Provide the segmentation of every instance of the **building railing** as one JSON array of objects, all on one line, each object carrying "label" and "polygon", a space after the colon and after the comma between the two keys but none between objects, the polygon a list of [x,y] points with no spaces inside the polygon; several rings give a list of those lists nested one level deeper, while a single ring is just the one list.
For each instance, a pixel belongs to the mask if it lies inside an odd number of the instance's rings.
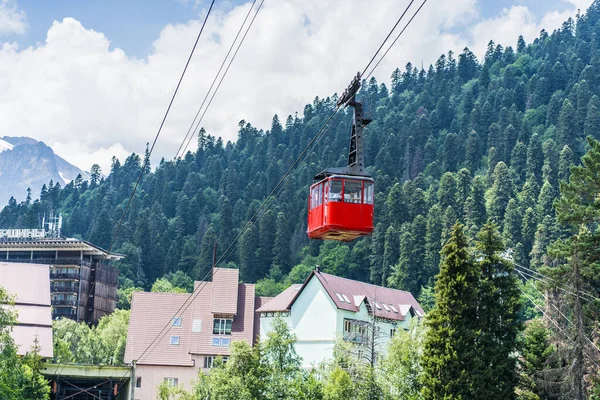
[{"label": "building railing", "polygon": [[76,280],[80,279],[80,277],[79,273],[70,273],[54,272],[50,272],[50,279],[71,279]]},{"label": "building railing", "polygon": [[26,257],[20,258],[13,258],[5,259],[0,256],[0,262],[28,263],[42,264],[51,265],[74,265],[91,267],[93,263],[89,261],[75,258],[69,259],[35,258],[31,259]]},{"label": "building railing", "polygon": [[54,306],[75,306],[76,304],[76,300],[52,300],[51,305]]},{"label": "building railing", "polygon": [[367,342],[367,338],[363,335],[355,333],[345,332],[344,331],[343,338],[345,340],[354,343],[365,343]]},{"label": "building railing", "polygon": [[78,292],[79,288],[79,285],[71,285],[69,286],[51,286],[50,289],[51,292],[68,293],[74,293]]}]

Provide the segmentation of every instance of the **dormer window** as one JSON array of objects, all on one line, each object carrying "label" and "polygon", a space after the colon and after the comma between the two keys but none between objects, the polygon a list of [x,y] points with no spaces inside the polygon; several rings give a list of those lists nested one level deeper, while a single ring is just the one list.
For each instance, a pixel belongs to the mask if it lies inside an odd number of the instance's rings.
[{"label": "dormer window", "polygon": [[182,318],[180,317],[176,317],[172,319],[172,326],[177,327],[181,327],[182,323]]},{"label": "dormer window", "polygon": [[382,303],[382,304],[384,308],[387,312],[390,312],[390,308],[384,303]]},{"label": "dormer window", "polygon": [[214,319],[213,330],[213,334],[220,335],[229,335],[231,334],[232,326],[233,319],[227,318],[216,318]]},{"label": "dormer window", "polygon": [[391,304],[390,303],[390,308],[392,309],[394,313],[398,313],[398,310]]},{"label": "dormer window", "polygon": [[378,310],[381,310],[382,309],[380,305],[376,302],[374,302],[375,305]]}]

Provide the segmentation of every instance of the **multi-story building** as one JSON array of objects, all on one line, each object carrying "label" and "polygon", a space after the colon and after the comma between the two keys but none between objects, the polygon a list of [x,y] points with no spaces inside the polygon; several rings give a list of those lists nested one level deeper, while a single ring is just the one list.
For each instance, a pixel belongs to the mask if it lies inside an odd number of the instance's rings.
[{"label": "multi-story building", "polygon": [[17,230],[0,230],[0,261],[9,262],[44,264],[49,266],[49,275],[52,312],[52,318],[65,317],[89,323],[95,323],[103,316],[112,312],[116,308],[117,296],[117,282],[118,270],[108,265],[111,261],[121,259],[122,255],[111,253],[86,241],[71,238],[51,237],[46,237],[44,231],[35,229],[30,230],[21,229]]},{"label": "multi-story building", "polygon": [[211,368],[216,357],[220,356],[226,359],[230,353],[230,346],[233,341],[244,341],[253,345],[258,334],[259,318],[256,311],[268,298],[255,296],[255,285],[239,283],[239,273],[238,269],[214,268],[212,281],[196,281],[194,293],[157,293],[135,292],[132,297],[131,310],[125,357],[125,362],[135,363],[135,386],[134,399],[153,399],[157,397],[156,387],[165,380],[173,385],[182,385],[189,390],[191,381],[197,378],[199,370]]},{"label": "multi-story building", "polygon": [[17,354],[24,355],[31,350],[36,341],[39,348],[39,353],[42,357],[51,358],[53,354],[51,308],[47,265],[22,263],[7,263],[0,260],[0,284],[14,300],[14,309],[17,314],[17,322],[13,327],[10,333],[17,346]]},{"label": "multi-story building", "polygon": [[398,329],[408,329],[411,319],[423,316],[423,310],[410,292],[377,286],[324,273],[316,268],[302,285],[293,285],[258,309],[260,316],[260,334],[263,339],[271,330],[273,319],[278,315],[288,324],[297,337],[296,350],[301,357],[303,368],[310,368],[332,358],[335,342],[340,339],[360,345],[364,343],[366,348],[357,353],[364,354],[370,351],[382,354],[386,351],[386,344]]}]

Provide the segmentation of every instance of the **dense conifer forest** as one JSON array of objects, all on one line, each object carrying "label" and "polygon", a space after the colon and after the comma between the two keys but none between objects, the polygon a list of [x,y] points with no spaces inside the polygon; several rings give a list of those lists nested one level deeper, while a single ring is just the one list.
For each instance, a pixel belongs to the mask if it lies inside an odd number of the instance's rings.
[{"label": "dense conifer forest", "polygon": [[[335,107],[337,96],[315,99],[300,112],[283,118],[275,115],[268,130],[259,129],[247,121],[240,120],[237,141],[225,143],[202,129],[198,134],[198,149],[177,160],[163,160],[144,176],[112,249],[128,256],[119,265],[122,289],[137,287],[149,289],[156,280],[167,275],[175,286],[189,286],[190,279],[200,279],[210,270],[213,246],[217,242],[220,256],[240,232],[241,236],[221,262],[239,268],[244,282],[259,282],[260,293],[276,294],[285,284],[303,280],[316,263],[329,273],[411,291],[416,295],[430,291],[440,263],[440,251],[456,220],[461,222],[470,241],[489,218],[497,224],[516,264],[537,269],[545,265],[548,245],[566,234],[557,225],[553,202],[559,195],[559,181],[569,179],[570,166],[577,163],[589,147],[585,136],[600,137],[600,5],[596,1],[589,10],[552,33],[542,31],[531,44],[518,37],[514,45],[490,43],[482,61],[466,47],[459,55],[449,51],[424,70],[410,63],[392,73],[390,82],[364,81],[359,96],[374,121],[367,127],[365,159],[376,182],[375,216],[376,228],[373,236],[348,243],[309,241],[306,235],[307,194],[313,175],[326,167],[345,165],[351,118],[349,110],[338,114],[324,135],[286,181],[284,187],[247,230],[240,231]],[[85,239],[108,248],[143,161],[143,156],[133,154],[123,161],[114,159],[110,172],[93,169],[90,182],[77,179],[62,187],[52,182],[42,188],[39,200],[12,201],[0,212],[0,228],[38,227],[41,214],[55,211],[64,215],[63,235]]]}]

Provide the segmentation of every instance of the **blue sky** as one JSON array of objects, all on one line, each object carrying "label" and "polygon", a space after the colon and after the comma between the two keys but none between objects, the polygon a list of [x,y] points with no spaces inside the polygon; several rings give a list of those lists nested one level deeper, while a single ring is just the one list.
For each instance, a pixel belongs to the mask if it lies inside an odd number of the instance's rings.
[{"label": "blue sky", "polygon": [[[142,152],[155,133],[201,24],[201,15],[211,0],[0,0],[0,110],[0,135],[29,136],[46,142],[60,155],[86,170],[94,162],[108,170],[113,155],[122,159],[132,152]],[[275,113],[282,119],[299,112],[317,96],[322,97],[341,91],[358,69],[362,69],[410,0],[265,0],[257,19],[202,124],[210,134],[229,140],[236,140],[238,122],[243,119],[262,129],[268,129]],[[588,6],[592,0],[430,0],[374,74],[379,82],[389,82],[392,70],[410,63],[427,66],[449,50],[460,52],[467,45],[481,58],[489,40],[513,46],[521,33],[529,43],[544,28],[551,31],[575,13],[575,8]],[[174,156],[251,3],[244,0],[216,0],[216,10],[210,17],[154,153],[157,158]],[[421,1],[415,0],[413,11]]]},{"label": "blue sky", "polygon": [[[192,19],[196,19],[203,7],[208,7],[211,1],[205,0],[76,0],[18,0],[19,7],[27,14],[27,32],[19,35],[6,35],[3,39],[15,41],[22,47],[27,47],[44,41],[49,28],[55,20],[59,21],[66,17],[72,17],[81,22],[86,28],[104,33],[111,42],[111,47],[119,47],[128,54],[140,58],[145,58],[152,49],[152,45],[165,25],[185,23]],[[562,12],[571,5],[563,0],[480,0],[478,3],[481,16],[487,18],[497,15],[505,8],[517,5],[526,5],[536,17],[540,18],[549,11],[554,10]],[[244,0],[224,1],[216,0],[216,7],[230,8],[234,5],[245,2]]]}]

